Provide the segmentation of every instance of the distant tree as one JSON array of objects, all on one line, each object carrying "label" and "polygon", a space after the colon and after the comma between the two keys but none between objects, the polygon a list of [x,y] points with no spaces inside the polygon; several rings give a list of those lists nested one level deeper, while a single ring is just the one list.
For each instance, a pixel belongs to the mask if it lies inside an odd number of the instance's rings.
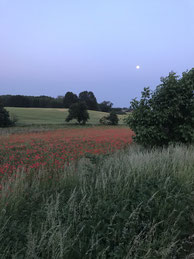
[{"label": "distant tree", "polygon": [[85,102],[77,102],[79,103],[72,104],[69,109],[69,113],[66,119],[66,122],[68,122],[73,119],[76,119],[77,120],[79,124],[81,124],[85,125],[85,124],[89,118],[89,114],[87,110],[87,106],[86,106]]},{"label": "distant tree", "polygon": [[0,104],[0,127],[12,126],[13,124],[10,118],[9,113],[3,106],[1,102]]},{"label": "distant tree", "polygon": [[131,107],[133,111],[129,116],[127,120],[129,127],[136,133],[134,138],[136,142],[145,146],[162,146],[177,142],[188,143],[194,142],[194,69],[184,73],[180,79],[173,71],[166,77],[161,79],[161,83],[153,93],[149,88],[144,88],[140,102],[135,99],[131,102]]},{"label": "distant tree", "polygon": [[99,121],[101,124],[106,125],[117,125],[119,120],[117,114],[113,111],[112,110],[108,116],[103,116]]},{"label": "distant tree", "polygon": [[99,110],[103,112],[110,112],[112,108],[113,103],[109,101],[103,101],[103,102],[99,104]]},{"label": "distant tree", "polygon": [[79,94],[79,99],[81,102],[85,102],[87,107],[87,109],[92,110],[98,110],[98,105],[95,95],[94,96],[93,92],[84,91]]},{"label": "distant tree", "polygon": [[69,108],[72,104],[77,103],[79,99],[78,99],[77,95],[71,92],[67,92],[64,97],[63,99],[63,103],[65,108]]}]

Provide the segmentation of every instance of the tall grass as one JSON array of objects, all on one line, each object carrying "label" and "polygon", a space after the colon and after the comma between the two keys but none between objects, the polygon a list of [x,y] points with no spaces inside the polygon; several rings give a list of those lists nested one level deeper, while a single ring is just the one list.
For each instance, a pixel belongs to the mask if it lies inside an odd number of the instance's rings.
[{"label": "tall grass", "polygon": [[192,242],[193,226],[194,196],[194,147],[178,146],[165,149],[148,151],[138,146],[132,146],[124,151],[120,151],[108,157],[84,158],[76,164],[67,167],[63,170],[55,171],[51,168],[47,170],[33,171],[27,175],[21,171],[16,173],[16,178],[2,184],[0,206],[0,258],[66,258],[70,259],[83,258],[130,258],[134,259],[177,258],[183,258],[190,253],[190,242]]}]

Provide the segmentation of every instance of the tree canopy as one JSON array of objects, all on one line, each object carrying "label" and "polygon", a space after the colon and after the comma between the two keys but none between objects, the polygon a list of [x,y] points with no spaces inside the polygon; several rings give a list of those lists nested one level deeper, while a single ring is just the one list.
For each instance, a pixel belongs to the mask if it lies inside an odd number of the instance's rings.
[{"label": "tree canopy", "polygon": [[94,96],[93,92],[89,91],[90,92],[86,91],[84,91],[79,94],[79,98],[80,102],[85,102],[87,107],[87,109],[92,110],[98,110],[98,105],[95,95]]},{"label": "tree canopy", "polygon": [[[87,106],[87,109],[94,110],[100,110],[105,112],[109,112],[112,110],[112,106],[113,104],[109,101],[103,101],[102,103],[98,104],[97,100],[93,92],[89,91],[84,91],[79,94],[79,98],[74,92],[69,91],[63,96],[54,97],[44,96],[36,96],[14,95],[0,95],[0,101],[2,101],[3,106],[6,107],[25,107],[52,108],[68,108],[73,104],[80,101],[85,102]],[[121,110],[123,109],[119,108],[117,108]]]},{"label": "tree canopy", "polygon": [[185,143],[190,143],[194,141],[194,69],[183,73],[181,79],[175,74],[177,73],[172,72],[166,77],[161,77],[161,83],[152,93],[148,86],[148,88],[144,88],[140,102],[136,98],[130,103],[133,110],[132,114],[129,115],[127,122],[136,135],[134,138],[136,142],[148,146],[160,146],[167,145],[170,143],[180,142]]},{"label": "tree canopy", "polygon": [[87,106],[86,106],[85,102],[77,102],[79,103],[72,104],[69,109],[69,113],[66,119],[67,123],[68,122],[71,120],[75,119],[77,120],[79,124],[83,124],[84,125],[87,121],[89,118],[89,114],[87,110]]},{"label": "tree canopy", "polygon": [[77,103],[79,99],[78,99],[77,95],[71,92],[67,92],[64,97],[63,99],[63,103],[65,108],[69,108],[72,104]]}]

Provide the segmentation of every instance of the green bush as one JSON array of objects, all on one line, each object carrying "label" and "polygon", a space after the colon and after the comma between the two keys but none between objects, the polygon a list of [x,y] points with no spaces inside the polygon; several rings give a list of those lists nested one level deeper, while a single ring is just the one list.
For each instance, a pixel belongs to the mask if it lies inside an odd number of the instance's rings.
[{"label": "green bush", "polygon": [[12,122],[10,118],[9,113],[3,106],[0,101],[0,127],[6,127],[11,126],[15,123],[13,122]]},{"label": "green bush", "polygon": [[113,111],[112,110],[107,118],[110,122],[111,125],[117,125],[119,120],[117,114]]},{"label": "green bush", "polygon": [[161,83],[154,92],[151,92],[149,88],[144,88],[140,102],[135,99],[130,103],[133,110],[132,114],[128,117],[127,122],[131,129],[135,132],[136,136],[134,138],[136,142],[144,145],[145,146],[160,146],[167,145],[170,143],[180,142],[185,143],[190,143],[194,141],[194,68],[188,72],[183,73],[182,78],[179,78],[176,74],[172,72],[165,78],[161,78]]},{"label": "green bush", "polygon": [[110,125],[110,122],[107,118],[107,116],[102,116],[104,117],[100,118],[99,122],[101,123],[99,124],[106,125]]},{"label": "green bush", "polygon": [[99,122],[104,125],[117,125],[119,120],[117,114],[113,111],[111,111],[109,115],[110,116],[105,116],[100,119]]}]

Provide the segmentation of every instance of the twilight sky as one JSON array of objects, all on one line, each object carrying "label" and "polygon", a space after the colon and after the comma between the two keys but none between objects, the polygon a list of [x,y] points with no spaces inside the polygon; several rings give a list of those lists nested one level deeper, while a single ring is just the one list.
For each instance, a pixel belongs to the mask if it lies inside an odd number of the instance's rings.
[{"label": "twilight sky", "polygon": [[[115,106],[128,106],[132,98],[139,97],[144,87],[149,86],[153,89],[160,83],[160,76],[167,76],[172,69],[180,75],[184,71],[194,67],[194,0],[73,0],[0,0],[0,94],[46,95],[53,96],[63,95],[68,91],[72,91],[77,94],[83,90],[93,91],[98,101],[109,100],[113,102]],[[140,65],[140,69],[136,70],[136,65]]]}]

